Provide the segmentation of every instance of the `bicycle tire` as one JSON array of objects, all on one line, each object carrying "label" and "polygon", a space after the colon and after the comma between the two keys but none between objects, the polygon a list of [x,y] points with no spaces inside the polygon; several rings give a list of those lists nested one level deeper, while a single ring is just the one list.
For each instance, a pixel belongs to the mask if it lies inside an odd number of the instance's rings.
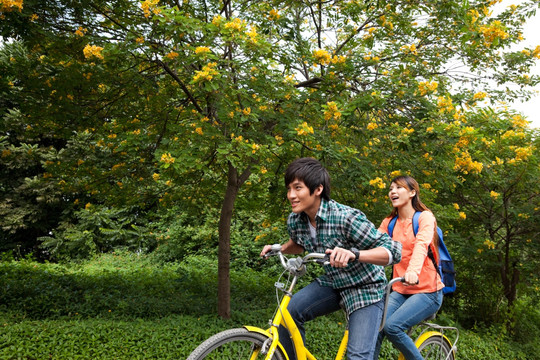
[{"label": "bicycle tire", "polygon": [[[237,328],[223,331],[212,336],[199,345],[188,357],[187,360],[227,360],[232,359],[236,360],[245,359],[264,359],[266,355],[261,353],[255,358],[252,358],[253,350],[259,350],[263,344],[269,337],[259,333],[248,330],[244,328]],[[277,348],[272,358],[274,360],[286,360],[287,358],[282,352],[280,348]]]},{"label": "bicycle tire", "polygon": [[454,352],[452,350],[452,346],[446,338],[439,334],[434,334],[425,339],[422,343],[416,345],[425,360],[455,360]]}]

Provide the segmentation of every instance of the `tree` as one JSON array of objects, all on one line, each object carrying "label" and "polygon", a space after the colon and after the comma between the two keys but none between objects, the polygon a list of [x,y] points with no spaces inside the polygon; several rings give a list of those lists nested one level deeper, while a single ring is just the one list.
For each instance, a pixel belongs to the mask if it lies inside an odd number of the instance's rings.
[{"label": "tree", "polygon": [[[441,181],[436,172],[448,173],[444,164],[455,161],[440,148],[443,133],[465,128],[465,112],[486,94],[493,101],[527,95],[527,86],[537,84],[537,77],[524,77],[540,53],[539,48],[510,52],[508,46],[520,41],[520,28],[535,6],[533,1],[506,10],[494,20],[489,13],[494,2],[427,1],[314,1],[141,1],[24,2],[24,6],[2,4],[2,15],[10,21],[1,23],[1,35],[16,39],[32,61],[38,66],[2,78],[3,89],[20,88],[2,107],[4,114],[19,112],[18,129],[31,128],[56,140],[50,148],[45,139],[33,138],[20,130],[20,140],[9,140],[9,147],[36,146],[44,151],[41,166],[30,171],[43,177],[33,183],[39,194],[53,187],[56,201],[65,212],[54,220],[65,228],[87,217],[76,214],[94,203],[117,207],[133,206],[136,214],[146,214],[160,207],[181,202],[182,209],[219,207],[219,314],[230,317],[229,280],[231,222],[240,192],[244,189],[250,200],[242,205],[252,207],[280,194],[276,181],[285,166],[294,156],[307,155],[321,158],[334,173],[336,195],[354,204],[366,204],[367,211],[380,216],[385,212],[381,199],[385,180],[391,172],[420,166],[435,199],[437,191],[445,191],[444,185],[456,186],[458,174]],[[491,91],[489,81],[523,84],[523,90],[515,93]],[[21,91],[32,87],[39,90],[24,102]],[[3,116],[6,132],[14,134],[7,115]],[[17,67],[5,60],[3,66],[13,72]]]}]

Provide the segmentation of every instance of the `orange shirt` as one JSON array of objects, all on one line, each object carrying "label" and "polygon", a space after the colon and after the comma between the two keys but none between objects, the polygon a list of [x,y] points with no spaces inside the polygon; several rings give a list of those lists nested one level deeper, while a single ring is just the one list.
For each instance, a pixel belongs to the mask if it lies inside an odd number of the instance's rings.
[{"label": "orange shirt", "polygon": [[[419,278],[419,284],[407,286],[399,282],[393,285],[393,290],[403,294],[428,293],[438,291],[444,287],[431,259],[427,255],[428,251],[428,247],[432,242],[434,233],[436,226],[436,221],[434,215],[428,211],[423,211],[419,218],[419,225],[416,237],[413,230],[412,219],[402,220],[398,218],[393,229],[393,240],[400,242],[402,245],[402,258],[400,263],[394,265],[393,270],[393,277],[402,277],[408,271],[413,271],[417,273]],[[382,222],[378,230],[388,234],[388,224],[392,218],[386,217]]]}]

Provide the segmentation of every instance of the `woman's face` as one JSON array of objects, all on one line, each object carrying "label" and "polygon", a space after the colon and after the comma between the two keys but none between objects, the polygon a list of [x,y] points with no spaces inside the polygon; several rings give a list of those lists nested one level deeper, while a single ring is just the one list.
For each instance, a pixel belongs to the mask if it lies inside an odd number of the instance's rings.
[{"label": "woman's face", "polygon": [[416,190],[410,190],[406,187],[402,185],[392,182],[390,186],[389,197],[393,207],[400,208],[412,202],[412,198],[416,195]]}]

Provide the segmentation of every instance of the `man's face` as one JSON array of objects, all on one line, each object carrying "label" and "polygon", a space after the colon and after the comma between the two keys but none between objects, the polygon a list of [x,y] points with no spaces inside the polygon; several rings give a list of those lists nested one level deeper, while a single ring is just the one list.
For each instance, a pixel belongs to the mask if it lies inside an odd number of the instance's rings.
[{"label": "man's face", "polygon": [[291,205],[293,212],[298,214],[305,211],[308,215],[316,214],[318,210],[320,203],[320,195],[323,188],[321,184],[311,195],[309,189],[303,181],[296,179],[288,185],[287,190],[287,197]]}]

